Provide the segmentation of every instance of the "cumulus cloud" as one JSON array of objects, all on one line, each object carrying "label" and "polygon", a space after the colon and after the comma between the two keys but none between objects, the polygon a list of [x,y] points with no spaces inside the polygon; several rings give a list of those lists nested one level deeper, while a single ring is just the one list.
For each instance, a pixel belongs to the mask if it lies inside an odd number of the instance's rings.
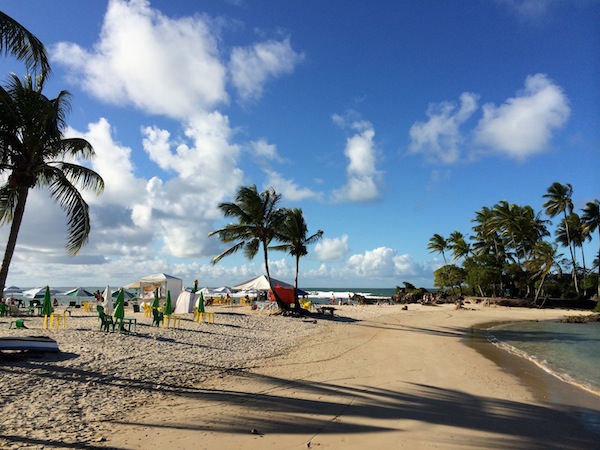
[{"label": "cumulus cloud", "polygon": [[555,84],[544,74],[537,74],[526,77],[525,88],[499,106],[489,103],[482,105],[482,116],[472,130],[462,130],[466,122],[473,117],[478,108],[477,104],[479,96],[472,93],[463,93],[458,104],[449,102],[444,102],[430,106],[427,112],[429,119],[425,122],[416,122],[410,129],[411,142],[408,152],[423,154],[428,161],[450,164],[484,152],[504,154],[515,159],[522,160],[547,148],[553,133],[565,123],[571,114],[567,97],[559,86]]},{"label": "cumulus cloud", "polygon": [[348,236],[345,234],[338,238],[323,238],[315,244],[314,251],[318,260],[323,262],[330,261],[342,260],[348,252],[349,248],[348,240]]},{"label": "cumulus cloud", "polygon": [[409,255],[397,255],[395,250],[385,247],[380,247],[361,254],[352,255],[348,260],[349,269],[360,276],[391,277],[398,275],[406,275],[416,273],[413,267],[414,263]]},{"label": "cumulus cloud", "polygon": [[201,108],[209,109],[228,100],[225,88],[226,68],[219,58],[217,42],[208,19],[200,16],[171,19],[154,9],[145,1],[135,1],[111,0],[104,19],[99,41],[91,52],[74,43],[62,42],[52,47],[52,56],[54,60],[70,69],[72,80],[80,84],[90,93],[102,101],[122,105],[132,105],[147,112],[183,119]]},{"label": "cumulus cloud", "polygon": [[322,193],[309,189],[311,188],[302,187],[292,179],[288,179],[279,173],[270,169],[266,169],[265,172],[267,176],[265,184],[265,188],[271,187],[275,189],[275,191],[281,194],[284,199],[294,202],[310,199],[319,200],[322,198]]},{"label": "cumulus cloud", "polygon": [[473,115],[477,108],[478,95],[464,91],[460,97],[459,104],[448,102],[430,105],[427,112],[428,120],[424,122],[416,122],[409,131],[411,142],[409,152],[423,154],[428,160],[447,164],[458,162],[460,155],[460,146],[465,140],[459,128]]},{"label": "cumulus cloud", "polygon": [[483,116],[474,132],[475,143],[506,154],[516,159],[523,159],[531,155],[545,150],[554,131],[562,126],[567,120],[570,114],[570,110],[567,99],[560,87],[553,83],[543,74],[537,74],[532,76],[528,76],[525,82],[525,89],[515,97],[507,99],[502,105],[484,104],[483,109]]},{"label": "cumulus cloud", "polygon": [[303,55],[294,51],[289,37],[281,41],[272,40],[255,44],[249,47],[238,47],[233,49],[229,63],[232,82],[242,100],[250,100],[259,98],[262,94],[264,83],[270,78],[275,78],[281,75],[291,73],[297,64],[303,59]]},{"label": "cumulus cloud", "polygon": [[561,0],[495,0],[507,8],[520,18],[525,20],[538,19],[544,17],[553,3],[556,3]]},{"label": "cumulus cloud", "polygon": [[[344,152],[349,161],[346,170],[347,181],[345,185],[334,191],[332,197],[334,202],[367,202],[375,200],[379,197],[379,189],[382,178],[382,173],[378,171],[376,166],[377,160],[377,153],[374,141],[375,132],[371,123],[364,121],[354,121],[351,126],[355,133],[352,137],[348,138]],[[346,121],[340,116],[334,114],[333,119],[335,123],[344,125]]]}]

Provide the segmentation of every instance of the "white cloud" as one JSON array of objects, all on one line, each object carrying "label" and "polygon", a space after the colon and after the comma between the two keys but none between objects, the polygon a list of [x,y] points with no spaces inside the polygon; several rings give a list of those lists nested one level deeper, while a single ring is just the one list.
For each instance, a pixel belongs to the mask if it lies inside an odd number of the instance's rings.
[{"label": "white cloud", "polygon": [[409,255],[397,255],[395,250],[385,247],[380,247],[370,251],[366,251],[364,254],[356,254],[351,256],[348,260],[348,269],[359,277],[392,277],[402,275],[412,275],[417,273],[413,260]]},{"label": "white cloud", "polygon": [[252,149],[254,153],[257,157],[280,162],[283,160],[278,154],[276,145],[272,144],[269,144],[267,140],[263,139],[259,139],[250,143]]},{"label": "white cloud", "polygon": [[307,188],[302,188],[292,179],[286,179],[279,173],[273,170],[265,169],[265,173],[267,174],[267,178],[265,182],[265,188],[271,187],[275,189],[276,192],[280,193],[285,200],[296,202],[309,199],[318,200],[322,199],[322,194]]},{"label": "white cloud", "polygon": [[537,74],[532,76],[528,76],[525,82],[525,89],[515,97],[507,99],[504,104],[497,107],[492,104],[484,104],[483,109],[483,117],[480,121],[475,131],[475,142],[517,159],[522,159],[546,149],[553,132],[566,122],[570,114],[570,110],[567,99],[560,87],[551,82],[545,74]]},{"label": "white cloud", "polygon": [[321,261],[331,261],[342,260],[349,250],[348,237],[345,233],[339,238],[323,238],[315,244],[314,251],[318,260]]},{"label": "white cloud", "polygon": [[71,70],[71,77],[101,101],[123,105],[132,105],[147,112],[182,119],[200,109],[209,109],[228,100],[225,89],[226,69],[219,59],[217,44],[208,20],[200,16],[170,19],[151,7],[147,1],[136,1],[110,0],[103,24],[100,40],[90,53],[76,44],[63,42],[52,48],[53,59]]},{"label": "white cloud", "polygon": [[[333,202],[367,202],[375,200],[379,197],[379,186],[381,182],[382,174],[376,169],[377,157],[377,153],[373,139],[375,135],[375,131],[370,123],[365,121],[355,121],[350,125],[356,132],[352,137],[348,138],[344,152],[349,161],[346,169],[347,181],[345,185],[333,192]],[[337,124],[343,123],[343,119],[336,115],[332,117]]]},{"label": "white cloud", "polygon": [[464,140],[459,128],[473,115],[477,108],[478,96],[472,93],[465,92],[460,95],[460,105],[448,102],[430,105],[427,112],[428,122],[415,122],[409,132],[412,141],[408,149],[412,153],[422,153],[429,161],[447,164],[458,162],[460,155],[460,147]]},{"label": "white cloud", "polygon": [[506,6],[511,11],[515,13],[519,18],[528,20],[543,18],[552,4],[558,2],[558,0],[496,0],[500,3]]},{"label": "white cloud", "polygon": [[281,75],[291,73],[299,62],[303,59],[303,55],[294,51],[291,46],[290,39],[286,38],[282,41],[273,40],[257,43],[250,47],[241,48],[241,47],[234,48],[231,54],[229,65],[232,82],[243,101],[257,99],[262,95],[264,83],[270,78],[275,78]]}]

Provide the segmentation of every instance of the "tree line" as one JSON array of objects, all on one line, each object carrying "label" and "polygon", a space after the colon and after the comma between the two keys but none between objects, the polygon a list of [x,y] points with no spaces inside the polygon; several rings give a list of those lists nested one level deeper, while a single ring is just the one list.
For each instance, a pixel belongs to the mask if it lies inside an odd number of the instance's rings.
[{"label": "tree line", "polygon": [[[599,250],[588,268],[583,247],[585,242],[590,242],[596,230],[600,238],[600,203],[598,199],[588,202],[579,212],[575,211],[572,199],[573,193],[572,185],[554,182],[544,195],[543,211],[548,218],[544,218],[541,211],[537,212],[530,206],[522,206],[503,200],[491,207],[484,207],[475,213],[471,235],[464,235],[459,231],[454,231],[446,238],[439,234],[434,234],[428,243],[429,252],[441,254],[445,265],[434,271],[434,282],[436,286],[474,295],[487,296],[509,296],[523,298],[532,298],[536,303],[541,296],[557,298],[600,298],[600,277]],[[553,240],[548,227],[554,217],[560,218]],[[452,255],[451,264],[446,260],[447,253]]]}]

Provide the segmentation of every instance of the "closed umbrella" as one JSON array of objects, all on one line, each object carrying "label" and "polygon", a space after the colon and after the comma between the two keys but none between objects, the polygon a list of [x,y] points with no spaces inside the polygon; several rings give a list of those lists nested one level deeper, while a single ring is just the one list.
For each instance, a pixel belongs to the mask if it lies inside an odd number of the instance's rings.
[{"label": "closed umbrella", "polygon": [[50,290],[48,286],[46,286],[46,289],[43,301],[42,308],[42,315],[44,316],[43,327],[44,328],[48,327],[47,326],[48,317],[52,314],[53,310],[51,298]]},{"label": "closed umbrella", "polygon": [[204,313],[205,311],[204,304],[204,300],[202,291],[200,291],[198,302],[197,312],[200,313]]},{"label": "closed umbrella", "polygon": [[158,309],[160,306],[160,304],[158,292],[158,288],[156,289],[155,290],[155,294],[154,299],[152,304],[152,308],[154,308]]},{"label": "closed umbrella", "polygon": [[106,314],[111,315],[112,315],[114,307],[111,295],[111,291],[109,286],[107,286],[104,291],[103,293],[103,297],[104,301],[103,303],[104,309]]},{"label": "closed umbrella", "polygon": [[118,294],[115,304],[113,315],[115,319],[123,319],[125,315],[124,306],[124,294],[123,289],[119,289]]},{"label": "closed umbrella", "polygon": [[167,291],[166,301],[164,307],[163,312],[165,316],[169,316],[171,315],[173,310],[171,300],[170,291]]}]

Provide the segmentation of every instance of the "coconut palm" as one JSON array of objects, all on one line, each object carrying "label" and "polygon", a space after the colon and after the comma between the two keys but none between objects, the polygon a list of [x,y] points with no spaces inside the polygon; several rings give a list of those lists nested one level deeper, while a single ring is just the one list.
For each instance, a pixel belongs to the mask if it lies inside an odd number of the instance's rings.
[{"label": "coconut palm", "polygon": [[[581,218],[583,227],[586,232],[589,236],[595,231],[597,230],[600,239],[600,203],[597,199],[591,202],[588,202],[583,210],[583,214]],[[600,265],[598,265],[598,282],[597,293],[599,299],[600,297]],[[600,256],[600,248],[598,253]]]},{"label": "coconut palm", "polygon": [[7,88],[0,87],[0,171],[9,174],[6,183],[0,187],[0,223],[11,222],[11,226],[0,273],[0,295],[3,292],[30,189],[36,187],[47,187],[53,200],[57,202],[67,215],[67,237],[66,250],[74,256],[87,241],[90,231],[90,222],[88,206],[78,189],[90,189],[99,195],[103,191],[104,183],[101,177],[91,169],[69,162],[77,159],[88,160],[95,155],[90,143],[80,138],[63,138],[63,131],[66,127],[66,117],[70,109],[70,94],[66,91],[61,91],[56,99],[49,99],[42,94],[43,81],[34,82],[29,75],[23,82],[14,74]]},{"label": "coconut palm", "polygon": [[557,245],[544,241],[539,241],[536,244],[531,254],[531,258],[525,264],[526,268],[533,274],[532,279],[539,279],[539,284],[536,290],[534,298],[534,303],[537,302],[545,280],[552,267],[556,264],[555,260],[557,256]]},{"label": "coconut palm", "polygon": [[571,239],[569,227],[568,226],[567,215],[572,213],[573,211],[572,195],[573,191],[571,184],[562,184],[555,181],[548,189],[546,194],[542,196],[548,200],[543,205],[546,213],[552,218],[562,213],[565,221],[567,241],[573,266],[572,273],[575,289],[578,296],[580,293],[577,279],[576,268],[576,262],[575,253]]},{"label": "coconut palm", "polygon": [[[224,257],[235,253],[241,249],[247,258],[253,259],[262,247],[267,277],[271,285],[271,280],[268,261],[268,247],[284,223],[285,217],[284,210],[278,207],[281,197],[272,188],[259,193],[255,185],[248,187],[240,187],[233,202],[225,202],[218,205],[224,216],[234,218],[238,222],[229,224],[222,228],[209,233],[209,236],[217,235],[223,243],[235,243],[213,259],[211,263],[216,264]],[[280,308],[285,309],[287,308],[274,292],[275,297]]]},{"label": "coconut palm", "polygon": [[276,238],[283,243],[270,249],[287,251],[291,255],[295,257],[295,275],[294,288],[295,306],[296,310],[301,310],[298,300],[298,286],[299,266],[300,258],[308,254],[307,246],[312,244],[322,238],[323,231],[319,230],[314,235],[307,236],[308,230],[301,208],[285,209],[285,221]]},{"label": "coconut palm", "polygon": [[4,13],[0,11],[0,51],[6,54],[10,54],[24,62],[28,70],[35,74],[39,73],[43,80],[51,71],[45,47],[42,42],[19,23]]},{"label": "coconut palm", "polygon": [[437,233],[433,235],[428,244],[427,247],[430,251],[430,253],[435,253],[433,252],[439,253],[443,256],[444,264],[447,265],[447,261],[445,255],[445,251],[449,249],[447,240],[441,235]]},{"label": "coconut palm", "polygon": [[460,258],[468,256],[470,252],[470,247],[468,243],[465,239],[463,234],[458,231],[453,231],[449,236],[447,240],[448,248],[452,251],[453,255],[453,262],[455,262]]}]

